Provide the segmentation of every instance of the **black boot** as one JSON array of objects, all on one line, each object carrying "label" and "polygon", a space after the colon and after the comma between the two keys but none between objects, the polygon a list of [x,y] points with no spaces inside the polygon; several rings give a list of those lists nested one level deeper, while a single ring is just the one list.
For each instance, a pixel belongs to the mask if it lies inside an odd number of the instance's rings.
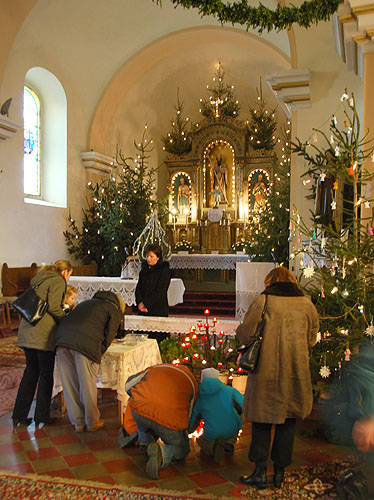
[{"label": "black boot", "polygon": [[260,489],[265,489],[267,485],[266,466],[256,464],[254,472],[250,475],[245,475],[240,477],[240,482],[243,484],[247,485],[256,486]]},{"label": "black boot", "polygon": [[285,478],[285,471],[284,467],[279,466],[276,464],[274,464],[274,475],[273,479],[275,487],[277,488],[281,488]]}]

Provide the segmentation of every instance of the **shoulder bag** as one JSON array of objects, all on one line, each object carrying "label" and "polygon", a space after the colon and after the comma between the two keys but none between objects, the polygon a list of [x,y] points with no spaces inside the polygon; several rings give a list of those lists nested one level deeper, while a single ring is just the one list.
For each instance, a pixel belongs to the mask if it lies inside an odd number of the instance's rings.
[{"label": "shoulder bag", "polygon": [[48,308],[48,302],[42,299],[36,294],[35,289],[39,287],[37,286],[33,287],[30,287],[17,298],[12,304],[12,305],[21,315],[24,319],[28,321],[31,325],[35,325],[44,315]]},{"label": "shoulder bag", "polygon": [[239,360],[239,367],[248,372],[253,373],[256,369],[258,362],[262,342],[263,338],[263,334],[265,323],[265,315],[267,300],[267,294],[265,297],[265,302],[260,321],[257,325],[256,330],[255,337],[251,339],[249,343],[238,348],[238,352],[241,352],[241,356]]}]

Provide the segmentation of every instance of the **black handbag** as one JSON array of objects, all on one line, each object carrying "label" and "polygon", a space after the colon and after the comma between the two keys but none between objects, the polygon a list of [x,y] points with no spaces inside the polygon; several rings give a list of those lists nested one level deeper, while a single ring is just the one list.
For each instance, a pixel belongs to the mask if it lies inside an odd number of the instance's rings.
[{"label": "black handbag", "polygon": [[30,287],[17,298],[12,304],[12,305],[21,315],[24,319],[28,321],[31,325],[35,325],[43,316],[48,309],[48,305],[47,301],[40,298],[35,291],[37,287]]},{"label": "black handbag", "polygon": [[267,300],[267,294],[265,297],[265,302],[260,321],[257,325],[255,337],[247,344],[238,348],[238,352],[241,352],[241,356],[239,360],[239,367],[248,372],[253,373],[256,369],[258,362],[262,342],[263,338],[263,331],[265,323],[265,315]]}]

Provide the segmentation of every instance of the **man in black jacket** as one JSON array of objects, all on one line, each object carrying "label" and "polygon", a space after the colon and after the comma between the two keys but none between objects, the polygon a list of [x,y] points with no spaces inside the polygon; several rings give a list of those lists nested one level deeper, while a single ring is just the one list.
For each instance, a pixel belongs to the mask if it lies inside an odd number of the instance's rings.
[{"label": "man in black jacket", "polygon": [[121,297],[109,291],[98,291],[91,299],[81,302],[60,324],[56,333],[56,352],[68,417],[78,433],[82,432],[85,428],[89,431],[95,431],[103,427],[105,421],[100,419],[100,413],[97,406],[97,393],[96,382],[101,358],[110,345],[116,334],[124,313],[124,304]]}]

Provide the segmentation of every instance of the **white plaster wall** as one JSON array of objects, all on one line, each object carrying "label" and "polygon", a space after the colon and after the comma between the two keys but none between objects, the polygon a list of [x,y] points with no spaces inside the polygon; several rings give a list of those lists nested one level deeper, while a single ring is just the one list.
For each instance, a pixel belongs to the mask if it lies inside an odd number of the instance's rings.
[{"label": "white plaster wall", "polygon": [[[65,90],[68,108],[68,181],[67,202],[76,220],[85,204],[85,172],[80,159],[81,152],[87,150],[87,142],[91,121],[101,96],[120,68],[146,47],[168,34],[195,27],[219,26],[216,20],[209,18],[200,19],[195,11],[176,9],[166,0],[161,10],[150,0],[40,0],[25,21],[17,37],[10,54],[0,89],[0,103],[13,96],[10,119],[22,123],[22,94],[25,75],[31,67],[43,67],[55,75]],[[106,142],[108,149],[113,149],[117,142],[130,146],[133,139],[140,137],[145,122],[151,124],[150,133],[156,140],[168,130],[168,120],[172,115],[176,89],[179,84],[187,109],[198,109],[198,99],[203,96],[203,87],[209,82],[217,59],[222,60],[228,79],[235,82],[239,99],[245,102],[254,97],[259,72],[276,71],[277,67],[270,63],[253,40],[253,50],[242,50],[242,45],[227,41],[224,34],[221,40],[187,46],[154,66],[150,65],[131,87],[120,105],[112,122]],[[53,261],[67,255],[62,231],[67,227],[68,209],[28,205],[23,202],[22,173],[23,136],[20,130],[15,137],[0,144],[0,220],[0,264],[5,261],[12,266]],[[360,84],[354,76],[348,73],[334,50],[331,25],[327,23],[307,31],[297,31],[298,66],[311,68],[313,108],[299,113],[296,131],[299,136],[308,136],[310,127],[320,123],[320,119],[329,108],[335,109],[335,102],[344,86],[354,87],[358,96]],[[287,33],[272,33],[261,36],[289,56]],[[161,160],[161,151],[156,151],[156,162]]]}]

